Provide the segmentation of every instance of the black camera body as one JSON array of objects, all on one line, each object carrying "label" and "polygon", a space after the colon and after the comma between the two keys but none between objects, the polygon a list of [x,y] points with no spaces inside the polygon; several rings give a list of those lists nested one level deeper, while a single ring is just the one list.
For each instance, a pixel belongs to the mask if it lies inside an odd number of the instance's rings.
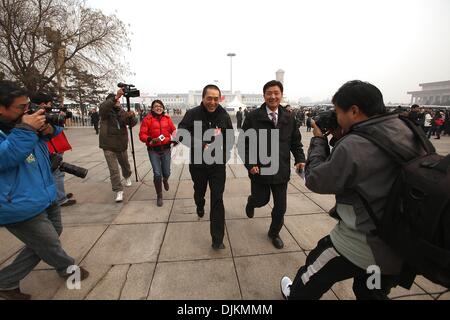
[{"label": "black camera body", "polygon": [[320,128],[323,134],[327,133],[327,132],[332,129],[336,129],[340,126],[339,125],[337,121],[337,115],[335,111],[333,110],[327,110],[329,111],[325,111],[321,112],[315,117],[313,119],[318,127]]},{"label": "black camera body", "polygon": [[[50,110],[46,109],[45,113],[45,117],[46,123],[50,124],[50,125],[63,127],[65,123],[66,119],[66,116],[62,115],[61,116],[61,111],[58,109],[52,109]],[[33,103],[31,103],[28,109],[27,114],[31,115],[38,111],[38,110],[42,108],[40,106]]]},{"label": "black camera body", "polygon": [[62,156],[56,153],[50,155],[50,159],[51,169],[53,173],[56,169],[58,169],[62,172],[66,172],[67,173],[83,179],[87,176],[88,172],[88,169],[87,169],[73,165],[68,163],[62,162]]},{"label": "black camera body", "polygon": [[125,98],[129,98],[140,97],[140,91],[136,89],[136,88],[134,85],[130,84],[119,83],[118,86],[119,88],[123,89]]}]

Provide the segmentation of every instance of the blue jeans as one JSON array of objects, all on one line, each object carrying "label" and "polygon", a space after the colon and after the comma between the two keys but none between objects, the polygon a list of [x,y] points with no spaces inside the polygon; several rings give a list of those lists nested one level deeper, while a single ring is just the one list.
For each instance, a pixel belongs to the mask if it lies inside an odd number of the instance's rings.
[{"label": "blue jeans", "polygon": [[56,187],[57,192],[57,196],[56,200],[59,205],[61,205],[68,201],[65,190],[64,183],[65,173],[60,171],[61,170],[57,169],[53,172],[53,175]]},{"label": "blue jeans", "polygon": [[171,148],[160,152],[156,151],[149,151],[149,156],[151,164],[153,169],[154,175],[154,180],[160,180],[163,178],[167,179],[170,177],[171,171],[170,169],[171,165]]},{"label": "blue jeans", "polygon": [[25,244],[25,247],[11,264],[0,271],[0,290],[10,290],[19,288],[20,282],[23,279],[38,265],[41,260],[54,267],[60,276],[66,276],[67,268],[75,264],[75,260],[66,253],[61,246],[59,238],[63,229],[59,205],[54,203],[41,214],[30,220],[6,226],[9,232]]}]

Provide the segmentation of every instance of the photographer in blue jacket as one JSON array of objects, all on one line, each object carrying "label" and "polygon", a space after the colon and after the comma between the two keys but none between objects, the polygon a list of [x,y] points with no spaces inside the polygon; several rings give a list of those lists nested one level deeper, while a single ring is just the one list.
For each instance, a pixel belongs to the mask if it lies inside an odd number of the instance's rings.
[{"label": "photographer in blue jacket", "polygon": [[[52,176],[48,151],[46,141],[60,133],[62,129],[46,123],[45,110],[41,109],[32,114],[28,114],[29,101],[27,91],[13,82],[7,81],[0,81],[0,226],[6,227],[12,234],[25,244],[24,248],[15,259],[13,263],[0,271],[0,298],[4,299],[23,300],[31,299],[30,295],[25,294],[20,291],[20,281],[26,277],[38,264],[42,260],[54,268],[62,278],[66,279],[72,275],[68,273],[68,268],[74,265],[75,261],[62,249],[59,237],[62,231],[60,208],[56,201],[56,187]],[[81,268],[75,268],[80,276],[80,281],[88,276],[88,272]]]}]

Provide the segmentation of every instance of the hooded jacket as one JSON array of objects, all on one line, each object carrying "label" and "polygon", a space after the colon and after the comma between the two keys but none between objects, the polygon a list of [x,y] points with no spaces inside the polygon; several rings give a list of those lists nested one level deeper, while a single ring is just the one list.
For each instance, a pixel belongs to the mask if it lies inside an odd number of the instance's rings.
[{"label": "hooded jacket", "polygon": [[[357,266],[365,270],[370,266],[379,266],[382,274],[393,275],[400,274],[403,264],[399,256],[383,241],[372,233],[376,229],[360,197],[365,198],[378,218],[382,217],[385,206],[393,184],[399,172],[399,167],[387,154],[368,140],[355,134],[350,133],[339,140],[331,153],[326,138],[314,137],[311,141],[306,169],[306,185],[311,191],[321,194],[336,194],[336,212],[340,221],[332,231],[330,235],[334,246],[339,253]],[[392,143],[393,148],[400,148],[405,155],[412,159],[426,153],[411,131],[403,121],[399,119],[397,113],[374,117],[354,125],[352,129],[364,126],[371,126],[370,130],[375,130],[384,136],[386,140]]]}]

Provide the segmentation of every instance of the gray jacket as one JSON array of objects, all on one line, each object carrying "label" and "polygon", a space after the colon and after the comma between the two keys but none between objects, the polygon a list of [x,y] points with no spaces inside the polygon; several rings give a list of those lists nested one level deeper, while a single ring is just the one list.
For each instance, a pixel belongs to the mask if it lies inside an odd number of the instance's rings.
[{"label": "gray jacket", "polygon": [[[330,234],[333,244],[338,252],[357,266],[366,270],[370,266],[375,265],[381,268],[381,274],[399,274],[403,263],[396,253],[379,238],[371,233],[376,228],[361,200],[360,195],[367,200],[377,217],[381,217],[390,191],[398,172],[398,165],[394,163],[388,155],[368,140],[354,134],[349,134],[339,140],[330,155],[329,147],[325,138],[312,138],[306,169],[306,186],[311,190],[320,194],[336,194],[336,209],[340,221]],[[416,157],[426,153],[415,139],[412,132],[403,121],[399,119],[397,114],[387,116],[375,117],[355,125],[354,129],[361,126],[369,126],[383,134],[386,140],[391,142],[393,146],[398,147],[411,158]]]}]

